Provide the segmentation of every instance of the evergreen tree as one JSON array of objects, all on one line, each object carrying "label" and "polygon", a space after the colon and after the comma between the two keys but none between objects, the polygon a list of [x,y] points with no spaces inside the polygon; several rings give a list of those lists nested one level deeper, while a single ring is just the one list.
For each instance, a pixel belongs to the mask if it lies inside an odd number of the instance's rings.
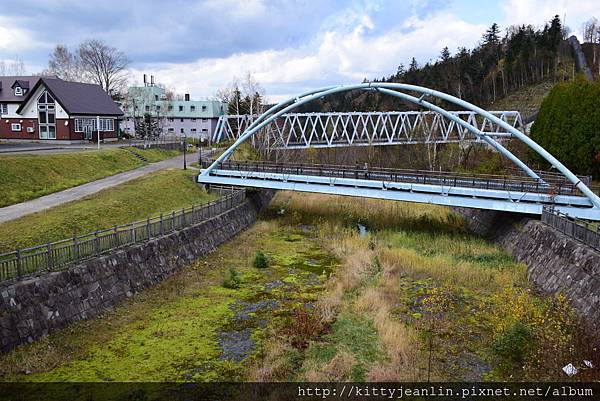
[{"label": "evergreen tree", "polygon": [[449,50],[447,46],[442,49],[440,56],[441,61],[444,62],[448,61],[451,57],[450,51]]}]

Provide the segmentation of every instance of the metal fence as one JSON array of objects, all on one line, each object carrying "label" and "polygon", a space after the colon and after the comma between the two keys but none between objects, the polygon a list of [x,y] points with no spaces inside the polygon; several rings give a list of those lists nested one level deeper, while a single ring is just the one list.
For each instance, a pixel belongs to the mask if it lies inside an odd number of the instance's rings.
[{"label": "metal fence", "polygon": [[[540,173],[544,181],[535,180],[527,176],[512,176],[436,171],[398,169],[392,168],[370,167],[362,168],[358,166],[282,163],[278,163],[263,161],[247,161],[241,162],[228,160],[220,163],[216,169],[296,175],[304,175],[375,180],[394,182],[424,184],[439,185],[447,187],[460,187],[540,193],[554,195],[579,195],[579,190],[562,176],[550,173]],[[206,168],[212,164],[212,160],[202,160],[202,168]]]},{"label": "metal fence", "polygon": [[579,241],[597,250],[600,250],[600,224],[596,223],[591,223],[587,221],[576,219],[553,209],[549,207],[544,207],[542,214],[541,221],[546,224]]},{"label": "metal fence", "polygon": [[117,248],[147,241],[152,238],[160,236],[201,222],[214,217],[242,203],[245,198],[245,189],[230,189],[230,193],[217,200],[206,204],[196,205],[152,218],[93,232],[83,235],[24,249],[20,249],[0,255],[0,281],[21,277],[37,273],[62,270],[73,264]]}]

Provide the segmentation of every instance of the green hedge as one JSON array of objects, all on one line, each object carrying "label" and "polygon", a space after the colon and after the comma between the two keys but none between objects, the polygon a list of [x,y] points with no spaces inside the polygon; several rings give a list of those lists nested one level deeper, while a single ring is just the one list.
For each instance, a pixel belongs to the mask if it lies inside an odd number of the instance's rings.
[{"label": "green hedge", "polygon": [[575,173],[589,175],[600,176],[600,81],[590,82],[579,76],[574,81],[557,84],[543,101],[539,113],[531,130],[531,137]]}]

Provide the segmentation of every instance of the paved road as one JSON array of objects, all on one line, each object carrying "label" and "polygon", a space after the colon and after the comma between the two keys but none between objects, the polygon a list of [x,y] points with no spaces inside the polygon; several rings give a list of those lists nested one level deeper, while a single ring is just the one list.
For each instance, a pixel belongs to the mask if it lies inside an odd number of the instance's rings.
[{"label": "paved road", "polygon": [[[16,219],[29,214],[37,212],[69,202],[80,199],[89,195],[100,191],[140,177],[159,170],[169,168],[183,168],[183,154],[176,157],[147,165],[140,168],[118,174],[85,184],[24,202],[8,206],[0,209],[0,223]],[[188,154],[187,164],[197,161],[197,155],[193,154]],[[206,152],[206,156],[210,157],[213,152]]]}]

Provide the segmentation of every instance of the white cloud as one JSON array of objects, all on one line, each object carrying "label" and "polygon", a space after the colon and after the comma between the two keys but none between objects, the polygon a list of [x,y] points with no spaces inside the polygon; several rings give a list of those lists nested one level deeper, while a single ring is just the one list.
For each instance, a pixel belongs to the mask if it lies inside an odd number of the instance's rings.
[{"label": "white cloud", "polygon": [[[472,47],[476,43],[485,29],[485,24],[479,25],[469,24],[448,13],[443,12],[420,18],[412,17],[402,25],[382,33],[374,34],[375,24],[368,15],[353,16],[354,26],[349,30],[343,28],[336,31],[333,27],[319,34],[312,42],[304,47],[236,54],[223,58],[198,60],[192,63],[147,66],[146,71],[152,71],[159,81],[179,92],[190,92],[196,97],[208,97],[231,82],[234,77],[243,77],[246,71],[254,72],[256,79],[265,87],[269,100],[276,101],[291,96],[308,88],[331,84],[360,82],[364,78],[376,78],[394,73],[399,63],[407,64],[413,56],[422,63],[436,58],[442,48],[446,46],[453,50],[460,46]],[[144,71],[136,70],[135,74],[138,78]]]},{"label": "white cloud", "polygon": [[6,53],[23,51],[43,46],[44,44],[34,40],[31,34],[27,30],[13,26],[11,20],[0,15],[0,51],[6,52]]}]

